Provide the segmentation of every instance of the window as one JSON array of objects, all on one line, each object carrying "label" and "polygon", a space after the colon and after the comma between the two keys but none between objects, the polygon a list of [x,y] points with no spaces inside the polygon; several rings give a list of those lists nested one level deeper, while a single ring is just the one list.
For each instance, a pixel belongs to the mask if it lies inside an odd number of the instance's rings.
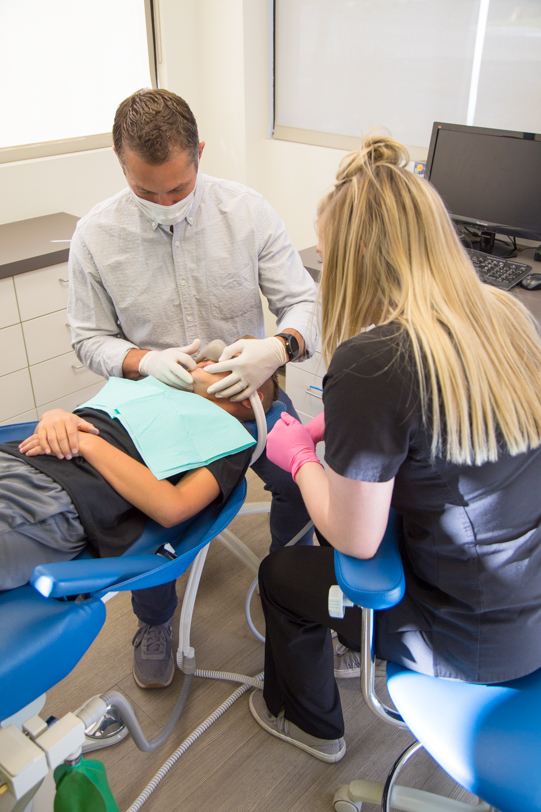
[{"label": "window", "polygon": [[153,46],[150,60],[147,32],[150,2],[147,9],[143,0],[0,0],[0,108],[3,112],[0,133],[0,162],[104,146],[111,143],[110,134],[115,111],[120,101],[138,89],[152,85]]},{"label": "window", "polygon": [[541,0],[275,0],[275,137],[352,149],[357,147],[359,137],[375,126],[385,125],[395,137],[410,146],[413,158],[422,158],[428,144],[434,120],[541,133]]}]

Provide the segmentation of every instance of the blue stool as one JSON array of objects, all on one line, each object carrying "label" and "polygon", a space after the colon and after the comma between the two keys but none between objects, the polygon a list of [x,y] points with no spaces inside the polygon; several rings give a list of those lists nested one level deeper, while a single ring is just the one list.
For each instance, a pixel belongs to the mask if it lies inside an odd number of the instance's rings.
[{"label": "blue stool", "polygon": [[[339,586],[330,588],[329,611],[343,617],[344,608],[354,604],[363,607],[362,689],[365,700],[372,711],[390,724],[409,729],[418,740],[403,753],[392,768],[384,787],[367,781],[354,781],[339,788],[334,797],[334,812],[358,812],[363,801],[380,804],[383,812],[389,812],[393,807],[413,812],[467,811],[539,812],[541,806],[541,669],[525,677],[504,683],[481,685],[430,677],[389,662],[387,668],[387,688],[396,710],[387,707],[377,699],[374,688],[375,666],[373,639],[373,611],[388,608],[401,600],[405,588],[403,571],[398,548],[401,520],[392,511],[385,537],[375,557],[366,561],[355,559],[335,551],[335,568]],[[460,785],[483,800],[474,806],[394,784],[399,772],[412,755],[422,747]]]}]

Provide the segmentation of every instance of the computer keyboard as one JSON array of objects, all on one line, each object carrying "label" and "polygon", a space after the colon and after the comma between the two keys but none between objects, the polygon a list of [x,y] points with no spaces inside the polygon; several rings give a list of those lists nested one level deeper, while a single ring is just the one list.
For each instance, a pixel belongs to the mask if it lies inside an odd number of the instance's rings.
[{"label": "computer keyboard", "polygon": [[481,280],[486,283],[497,287],[501,289],[508,290],[514,286],[531,272],[532,268],[530,265],[505,259],[491,255],[472,249],[466,249],[477,272]]}]

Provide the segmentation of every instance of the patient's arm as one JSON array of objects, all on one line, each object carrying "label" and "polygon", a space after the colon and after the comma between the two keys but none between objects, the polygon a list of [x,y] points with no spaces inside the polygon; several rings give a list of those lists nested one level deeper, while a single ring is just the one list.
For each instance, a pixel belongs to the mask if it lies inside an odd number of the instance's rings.
[{"label": "patient's arm", "polygon": [[[79,442],[78,431],[97,434],[100,432],[91,423],[74,414],[68,412],[62,409],[54,409],[43,414],[33,434],[38,437],[42,451],[38,453],[52,454],[61,459],[70,459],[79,453]],[[30,442],[33,438],[28,438],[19,445],[20,453],[26,453],[31,448],[36,448],[35,444]]]},{"label": "patient's arm", "polygon": [[101,438],[81,431],[79,435],[79,446],[80,454],[103,476],[111,486],[129,502],[163,526],[171,527],[193,516],[216,499],[220,493],[218,482],[207,468],[196,469],[186,474],[176,486],[165,480],[158,481],[150,470]]},{"label": "patient's arm", "polygon": [[[213,474],[206,468],[195,469],[184,476],[176,486],[165,480],[158,481],[148,468],[130,457],[103,439],[85,432],[79,432],[79,452],[104,478],[125,499],[144,513],[165,527],[171,527],[195,515],[219,496],[220,488]],[[26,442],[27,456],[35,456],[45,454],[38,435],[32,435]]]},{"label": "patient's arm", "polygon": [[195,469],[184,476],[176,486],[165,480],[158,481],[148,468],[134,460],[99,437],[80,432],[79,439],[80,453],[107,481],[120,494],[133,505],[165,527],[170,527],[193,516],[217,498],[220,493],[219,485],[209,470],[205,468]]}]

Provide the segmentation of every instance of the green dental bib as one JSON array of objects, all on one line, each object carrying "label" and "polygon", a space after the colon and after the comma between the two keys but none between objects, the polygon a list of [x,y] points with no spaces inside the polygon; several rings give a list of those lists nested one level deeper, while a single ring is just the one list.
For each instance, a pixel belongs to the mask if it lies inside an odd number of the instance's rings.
[{"label": "green dental bib", "polygon": [[120,378],[111,378],[97,395],[78,408],[90,408],[106,412],[112,418],[118,419],[126,429],[147,466],[158,479],[162,480],[175,474],[204,466],[222,457],[239,452],[256,444],[241,422],[212,402],[190,392],[174,389],[151,377],[139,381],[132,381]]}]

